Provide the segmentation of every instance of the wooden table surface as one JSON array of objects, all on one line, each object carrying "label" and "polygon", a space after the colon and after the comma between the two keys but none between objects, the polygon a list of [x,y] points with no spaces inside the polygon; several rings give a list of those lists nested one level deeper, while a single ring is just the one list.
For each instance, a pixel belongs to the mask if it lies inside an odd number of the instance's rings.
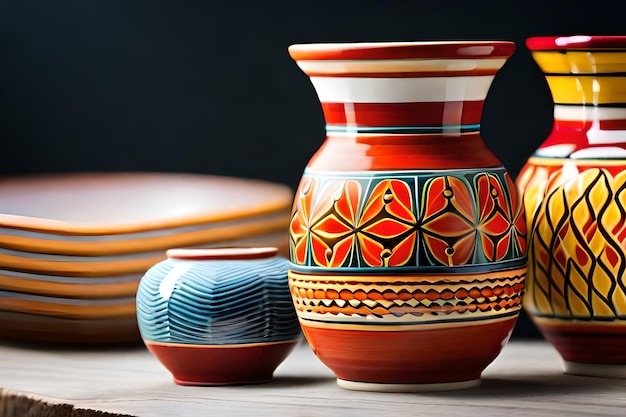
[{"label": "wooden table surface", "polygon": [[[337,386],[333,375],[314,355],[303,341],[277,370],[272,382],[258,385],[225,387],[186,387],[174,385],[169,374],[142,345],[112,348],[68,349],[9,344],[0,345],[0,393],[6,397],[24,394],[47,401],[49,405],[70,404],[75,416],[103,415],[87,410],[98,410],[109,413],[136,416],[298,416],[447,416],[626,416],[626,380],[570,376],[562,374],[559,356],[551,346],[541,341],[514,341],[507,345],[500,356],[484,371],[481,387],[461,391],[415,394],[375,393],[343,390]],[[0,416],[9,417],[11,411],[6,405],[0,408]]]}]

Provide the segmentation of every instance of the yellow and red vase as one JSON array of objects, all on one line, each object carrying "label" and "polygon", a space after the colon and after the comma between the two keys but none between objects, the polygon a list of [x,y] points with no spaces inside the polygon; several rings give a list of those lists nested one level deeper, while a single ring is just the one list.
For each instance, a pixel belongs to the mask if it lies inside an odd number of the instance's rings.
[{"label": "yellow and red vase", "polygon": [[565,372],[575,374],[626,377],[626,171],[626,37],[617,36],[574,36],[570,37],[536,37],[527,40],[527,46],[536,62],[545,75],[554,100],[554,122],[552,132],[523,168],[516,182],[524,197],[529,229],[529,259],[528,286],[524,301],[525,308],[544,335],[556,347],[563,359]]},{"label": "yellow and red vase", "polygon": [[526,268],[526,227],[522,202],[508,173],[482,140],[480,130],[483,103],[495,75],[515,49],[513,42],[440,42],[309,44],[292,45],[288,52],[310,79],[320,100],[326,123],[326,140],[307,165],[296,194],[290,225],[290,289],[303,332],[318,357],[336,374],[340,386],[347,389],[397,391],[443,390],[471,387],[479,383],[482,370],[497,356],[510,335],[520,311]]}]

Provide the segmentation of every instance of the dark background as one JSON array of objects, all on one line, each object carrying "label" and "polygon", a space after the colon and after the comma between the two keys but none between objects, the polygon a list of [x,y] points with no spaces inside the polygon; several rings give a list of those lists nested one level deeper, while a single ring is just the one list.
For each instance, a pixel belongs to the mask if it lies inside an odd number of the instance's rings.
[{"label": "dark background", "polygon": [[[482,126],[483,137],[513,176],[551,130],[552,102],[544,79],[523,44],[526,37],[538,35],[626,34],[626,21],[619,1],[450,1],[438,0],[337,1],[83,0],[0,0],[0,175],[89,171],[161,171],[201,173],[265,179],[295,187],[306,163],[325,137],[320,105],[310,83],[287,54],[288,44],[306,42],[484,39],[513,40],[518,50],[498,74],[485,104]],[[515,332],[516,337],[539,335],[524,315]]]}]

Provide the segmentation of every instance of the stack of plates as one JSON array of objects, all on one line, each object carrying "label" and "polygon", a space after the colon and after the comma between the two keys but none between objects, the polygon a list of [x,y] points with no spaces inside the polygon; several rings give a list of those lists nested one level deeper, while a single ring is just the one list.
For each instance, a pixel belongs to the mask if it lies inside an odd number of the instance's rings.
[{"label": "stack of plates", "polygon": [[106,174],[73,174],[0,179],[0,339],[96,343],[115,343],[139,340],[135,312],[135,294],[139,281],[147,269],[164,258],[166,249],[178,247],[255,246],[276,246],[286,255],[288,240],[287,227],[293,192],[286,186],[261,181],[191,174],[110,173]]}]

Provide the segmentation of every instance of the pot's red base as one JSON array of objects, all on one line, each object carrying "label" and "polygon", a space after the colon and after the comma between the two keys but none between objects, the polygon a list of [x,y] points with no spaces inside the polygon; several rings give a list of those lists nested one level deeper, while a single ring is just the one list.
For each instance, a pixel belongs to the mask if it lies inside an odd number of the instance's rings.
[{"label": "pot's red base", "polygon": [[297,343],[297,339],[283,342],[262,343],[246,345],[189,345],[144,341],[147,348],[170,372],[173,376],[175,383],[181,385],[231,385],[254,384],[271,381],[275,368],[288,356]]},{"label": "pot's red base", "polygon": [[463,382],[479,380],[482,372],[497,356],[506,342],[516,322],[516,317],[504,320],[482,324],[471,324],[451,328],[443,327],[426,330],[396,331],[370,331],[324,328],[312,327],[302,324],[305,336],[316,354],[341,380],[386,384],[433,384]]},{"label": "pot's red base", "polygon": [[534,321],[544,336],[556,349],[565,361],[586,364],[619,365],[626,365],[626,323],[592,323],[541,318],[535,318]]}]

